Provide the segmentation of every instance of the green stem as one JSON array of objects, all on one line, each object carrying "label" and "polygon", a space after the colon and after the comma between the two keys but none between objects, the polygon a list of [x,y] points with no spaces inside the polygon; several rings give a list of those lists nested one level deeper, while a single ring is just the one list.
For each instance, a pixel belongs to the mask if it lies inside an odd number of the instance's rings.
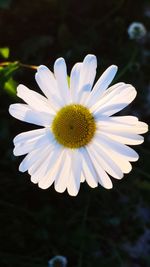
[{"label": "green stem", "polygon": [[[20,67],[32,69],[36,70],[38,67],[39,66],[33,65],[25,64],[18,61],[18,64]],[[1,61],[0,66],[4,67],[9,65],[15,62],[8,61],[6,62],[2,62]]]}]

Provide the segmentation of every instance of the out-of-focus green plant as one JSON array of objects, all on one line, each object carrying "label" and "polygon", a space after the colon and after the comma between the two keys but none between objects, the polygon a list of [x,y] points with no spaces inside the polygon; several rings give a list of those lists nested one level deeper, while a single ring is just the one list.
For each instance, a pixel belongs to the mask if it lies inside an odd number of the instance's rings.
[{"label": "out-of-focus green plant", "polygon": [[19,62],[12,62],[14,63],[9,63],[5,65],[6,64],[2,63],[0,65],[0,86],[2,91],[4,89],[9,95],[14,96],[16,95],[16,90],[17,82],[12,78],[14,77],[12,77],[14,73],[19,67]]},{"label": "out-of-focus green plant", "polygon": [[[1,62],[0,65],[0,87],[2,91],[4,89],[9,95],[14,96],[16,95],[16,89],[17,83],[12,77],[14,73],[19,67],[19,65],[17,61],[15,62]],[[7,47],[4,47],[0,48],[0,57],[4,59],[8,59],[10,54],[10,49]],[[0,0],[0,7],[2,2]]]},{"label": "out-of-focus green plant", "polygon": [[[4,90],[11,96],[16,96],[16,91],[17,83],[14,79],[13,76],[16,71],[20,68],[23,67],[32,69],[36,69],[37,67],[38,66],[27,65],[22,63],[18,61],[11,62],[9,61],[4,61],[0,63],[0,85],[1,91]],[[8,59],[9,57],[10,51],[8,47],[2,47],[4,48],[0,48],[0,57],[2,57],[4,59]]]},{"label": "out-of-focus green plant", "polygon": [[0,48],[0,57],[1,55],[4,59],[8,59],[10,52],[9,48],[7,47],[2,47],[4,48]]},{"label": "out-of-focus green plant", "polygon": [[12,77],[6,82],[5,82],[4,86],[4,90],[9,93],[9,94],[14,96],[15,94],[16,96],[16,91],[17,83]]}]

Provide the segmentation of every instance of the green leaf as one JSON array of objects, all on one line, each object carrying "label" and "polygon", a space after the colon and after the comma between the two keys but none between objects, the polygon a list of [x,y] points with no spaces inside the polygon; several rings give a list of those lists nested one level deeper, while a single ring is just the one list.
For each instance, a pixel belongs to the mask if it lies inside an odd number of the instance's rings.
[{"label": "green leaf", "polygon": [[9,9],[11,4],[12,0],[0,0],[0,8],[7,9]]},{"label": "green leaf", "polygon": [[16,89],[15,89],[17,85],[15,81],[14,81],[12,76],[17,69],[19,68],[19,63],[17,62],[13,62],[15,63],[11,63],[7,66],[2,68],[0,68],[0,86],[2,91],[4,89],[8,94],[12,96],[12,95],[15,96],[16,94]]},{"label": "green leaf", "polygon": [[4,86],[4,90],[10,95],[12,96],[16,96],[16,91],[17,83],[12,77],[6,82],[5,82]]},{"label": "green leaf", "polygon": [[2,47],[4,48],[0,48],[0,54],[3,58],[7,59],[9,57],[10,51],[8,47]]},{"label": "green leaf", "polygon": [[19,63],[18,62],[14,62],[12,63],[11,63],[7,66],[2,68],[1,70],[0,68],[0,83],[3,84],[7,81],[9,80],[9,79],[12,75],[19,67]]}]

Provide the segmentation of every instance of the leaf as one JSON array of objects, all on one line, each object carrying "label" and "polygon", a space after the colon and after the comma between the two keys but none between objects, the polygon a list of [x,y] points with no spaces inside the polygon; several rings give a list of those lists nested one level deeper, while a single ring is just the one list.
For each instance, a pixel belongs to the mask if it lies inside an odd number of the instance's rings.
[{"label": "leaf", "polygon": [[0,0],[0,8],[7,9],[9,9],[11,4],[12,0]]},{"label": "leaf", "polygon": [[7,66],[0,69],[0,84],[4,84],[7,80],[8,81],[11,76],[19,67],[19,63],[18,62],[15,62],[11,63]]},{"label": "leaf", "polygon": [[12,96],[16,96],[16,91],[17,83],[12,77],[6,82],[5,82],[4,86],[4,90],[10,95]]},{"label": "leaf", "polygon": [[0,48],[0,54],[3,58],[7,59],[9,57],[10,51],[8,47],[2,47],[4,48]]},{"label": "leaf", "polygon": [[12,76],[14,73],[19,67],[19,63],[17,62],[12,62],[14,63],[10,63],[8,66],[0,68],[0,86],[2,90],[4,89],[8,94],[12,96],[12,95],[14,96],[16,95],[16,91],[15,89],[17,85],[15,81],[14,81]]}]

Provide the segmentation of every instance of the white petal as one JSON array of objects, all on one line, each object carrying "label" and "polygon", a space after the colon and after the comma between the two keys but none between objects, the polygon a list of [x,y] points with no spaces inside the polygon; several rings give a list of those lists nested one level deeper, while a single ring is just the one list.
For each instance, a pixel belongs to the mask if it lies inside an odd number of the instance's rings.
[{"label": "white petal", "polygon": [[76,63],[72,69],[71,71],[70,78],[70,84],[71,98],[73,103],[76,103],[77,101],[77,97],[79,92],[80,80],[80,74],[82,66],[82,63]]},{"label": "white petal", "polygon": [[117,130],[111,131],[113,130],[105,129],[101,128],[100,132],[103,134],[104,134],[114,140],[119,142],[123,144],[130,145],[136,145],[140,144],[144,142],[144,138],[141,136],[136,134],[123,132],[118,130],[117,132]]},{"label": "white petal", "polygon": [[[132,121],[124,122],[122,118],[122,120],[120,119],[117,120],[115,116],[115,118],[113,117],[99,116],[99,118],[97,118],[97,124],[99,128],[99,130],[112,130],[112,132],[117,131],[125,133],[125,132],[128,133],[139,134],[147,132],[148,128],[148,125],[146,123],[136,120],[135,122],[134,120]],[[129,117],[131,116],[126,116]]]},{"label": "white petal", "polygon": [[61,163],[60,162],[59,170],[57,176],[55,180],[55,190],[60,193],[62,193],[66,190],[69,179],[71,167],[71,158],[69,153],[67,149],[66,151],[64,151]]},{"label": "white petal", "polygon": [[88,152],[94,167],[98,175],[98,181],[103,187],[107,189],[111,189],[112,187],[112,183],[109,177],[105,171],[103,169],[95,157],[95,153],[94,156],[91,152],[90,148],[87,145],[87,150]]},{"label": "white petal", "polygon": [[11,104],[9,108],[9,113],[14,117],[22,121],[23,121],[37,125],[42,126],[50,126],[51,123],[53,119],[53,115],[49,114],[45,112],[41,112],[33,110],[31,107],[25,104]]},{"label": "white petal", "polygon": [[[53,151],[54,151],[55,142],[52,144],[50,144],[45,147],[44,147],[43,151],[41,148],[41,152],[40,155],[34,163],[30,166],[29,165],[28,172],[32,177],[31,176],[31,180],[32,182],[32,178],[35,177],[35,173],[37,172],[47,159],[51,153]],[[39,176],[38,178],[40,178]],[[37,178],[36,179],[37,181]]]},{"label": "white petal", "polygon": [[63,58],[59,58],[55,61],[54,66],[54,72],[57,83],[57,84],[59,91],[59,92],[61,96],[64,100],[65,104],[69,104],[71,101],[71,96],[68,84],[67,74],[67,70],[65,60]]},{"label": "white petal", "polygon": [[20,172],[24,172],[27,171],[30,166],[29,164],[32,163],[33,165],[34,161],[34,160],[37,155],[37,151],[35,150],[30,153],[28,154],[27,155],[22,161],[19,166],[19,170]]},{"label": "white petal", "polygon": [[98,186],[98,176],[94,168],[88,153],[86,149],[87,148],[81,148],[82,150],[82,159],[83,169],[82,167],[83,174],[86,179],[86,181],[90,187],[94,188]]},{"label": "white petal", "polygon": [[39,150],[34,150],[32,151],[28,154],[27,154],[20,164],[19,166],[19,170],[20,172],[24,172],[28,170],[39,158],[40,157]]},{"label": "white petal", "polygon": [[29,165],[28,172],[31,176],[31,182],[35,183],[36,185],[39,182],[42,177],[41,176],[40,174],[39,176],[39,171],[41,167],[42,166],[43,166],[51,153],[51,152],[53,148],[53,147],[54,146],[50,145],[46,147],[44,151],[42,151],[39,158],[37,158],[37,159],[30,167]]},{"label": "white petal", "polygon": [[74,196],[76,196],[78,193],[80,185],[81,174],[82,168],[82,160],[80,152],[80,149],[75,149],[77,150],[72,150],[70,151],[71,161],[71,166],[70,175],[67,187],[67,192],[68,190],[69,195]]},{"label": "white petal", "polygon": [[112,121],[120,123],[124,123],[128,125],[133,125],[137,123],[138,122],[138,118],[134,116],[130,116],[129,115],[125,116],[113,116],[109,118],[107,116],[107,119],[111,119]]},{"label": "white petal", "polygon": [[118,116],[116,117],[114,116],[110,118],[113,122],[116,122],[120,124],[121,123],[127,125],[132,125],[131,129],[132,128],[135,130],[132,132],[140,134],[145,133],[148,131],[148,125],[146,123],[139,121],[137,117],[133,116]]},{"label": "white petal", "polygon": [[44,135],[45,135],[46,131],[46,128],[42,128],[42,129],[33,130],[25,132],[19,134],[13,139],[14,145],[16,145],[20,143],[27,142],[25,141],[30,141],[32,139],[38,138]]},{"label": "white petal", "polygon": [[[38,179],[41,186],[40,185],[38,185],[43,188],[44,186],[43,183],[44,183],[43,178],[47,176],[48,172],[49,174],[52,167],[53,167],[55,162],[56,162],[56,158],[55,156],[58,156],[60,151],[59,148],[61,147],[58,145],[51,145],[51,148],[50,145],[47,151],[46,149],[46,158],[44,157],[35,164],[33,165],[31,169],[29,169],[29,173],[32,175],[32,179],[36,180],[37,179]],[[55,161],[54,158],[54,156],[55,157]]]},{"label": "white petal", "polygon": [[40,177],[41,177],[38,184],[40,188],[45,189],[46,189],[51,186],[55,179],[58,174],[60,162],[62,161],[63,151],[60,147],[55,147],[55,149],[51,155],[48,158],[45,162],[43,169],[40,169],[39,172]]},{"label": "white petal", "polygon": [[36,92],[29,89],[25,86],[21,84],[17,87],[17,93],[18,97],[22,98],[27,104],[37,111],[42,111],[48,113],[54,114],[54,112],[50,106],[49,102],[48,101],[45,97],[41,95]]},{"label": "white petal", "polygon": [[45,147],[50,144],[54,142],[54,138],[52,134],[51,133],[47,131],[48,132],[44,135],[42,135],[37,138],[37,137],[30,140],[31,139],[24,141],[20,142],[22,143],[17,143],[15,146],[14,150],[13,151],[14,155],[17,156],[23,155],[28,153],[35,149],[45,146]]},{"label": "white petal", "polygon": [[106,154],[103,148],[103,145],[102,147],[100,143],[98,147],[94,141],[89,147],[93,156],[94,153],[95,158],[97,161],[106,172],[113,177],[117,179],[121,179],[123,178],[123,174],[121,170],[118,166],[113,160],[111,156],[108,156],[108,154]]},{"label": "white petal", "polygon": [[84,103],[89,107],[90,107],[96,103],[102,95],[103,93],[108,87],[114,78],[118,69],[118,67],[114,65],[111,66],[105,70],[105,71],[98,80],[93,88],[93,89],[90,94],[86,102]]},{"label": "white petal", "polygon": [[82,104],[84,102],[92,88],[94,81],[96,75],[97,61],[96,57],[93,55],[89,54],[84,58],[83,63],[81,68],[80,77],[80,83],[79,88],[78,97],[77,101]]},{"label": "white petal", "polygon": [[81,173],[81,177],[80,182],[83,183],[85,182],[86,178],[83,173]]},{"label": "white petal", "polygon": [[130,103],[133,101],[136,96],[136,91],[134,87],[130,85],[125,84],[116,88],[106,95],[103,96],[101,100],[97,103],[96,108],[97,106],[96,111],[94,105],[91,109],[91,110],[97,118],[102,115],[110,116],[118,112],[124,108]]},{"label": "white petal", "polygon": [[29,142],[25,145],[16,145],[13,151],[13,154],[16,156],[20,156],[26,154],[30,152],[34,149],[35,142]]},{"label": "white petal", "polygon": [[19,171],[24,172],[32,168],[34,165],[34,164],[38,165],[36,164],[40,161],[41,162],[43,161],[43,157],[46,158],[48,154],[47,155],[47,151],[48,149],[46,148],[52,146],[50,145],[49,145],[45,147],[44,143],[43,145],[36,149],[35,149],[27,154],[19,166]]},{"label": "white petal", "polygon": [[[92,92],[95,96],[94,96],[90,98],[90,95],[89,96],[85,102],[85,105],[89,108],[90,108],[92,112],[96,111],[103,103],[102,99],[107,95],[113,91],[118,89],[122,87],[122,86],[126,84],[122,82],[115,84],[110,87],[101,94],[100,95],[96,97],[97,96],[94,93],[93,89],[90,94],[92,94]],[[105,101],[104,102],[105,104]]]},{"label": "white petal", "polygon": [[42,65],[38,67],[37,72],[35,75],[35,78],[37,83],[42,91],[49,100],[50,106],[55,110],[56,110],[61,106],[64,104],[63,99],[60,98],[59,90],[58,89],[56,80],[53,74],[46,66]]},{"label": "white petal", "polygon": [[80,81],[80,87],[82,90],[82,87],[86,84],[90,85],[89,86],[89,91],[90,91],[93,85],[96,74],[97,62],[96,56],[90,54],[88,55],[84,58],[81,70]]},{"label": "white petal", "polygon": [[116,152],[127,159],[129,161],[137,161],[139,157],[137,153],[134,150],[127,146],[116,141],[115,141],[101,133],[100,133],[95,136],[95,140],[101,144],[108,149],[109,153],[111,153],[111,151],[115,151]]}]

